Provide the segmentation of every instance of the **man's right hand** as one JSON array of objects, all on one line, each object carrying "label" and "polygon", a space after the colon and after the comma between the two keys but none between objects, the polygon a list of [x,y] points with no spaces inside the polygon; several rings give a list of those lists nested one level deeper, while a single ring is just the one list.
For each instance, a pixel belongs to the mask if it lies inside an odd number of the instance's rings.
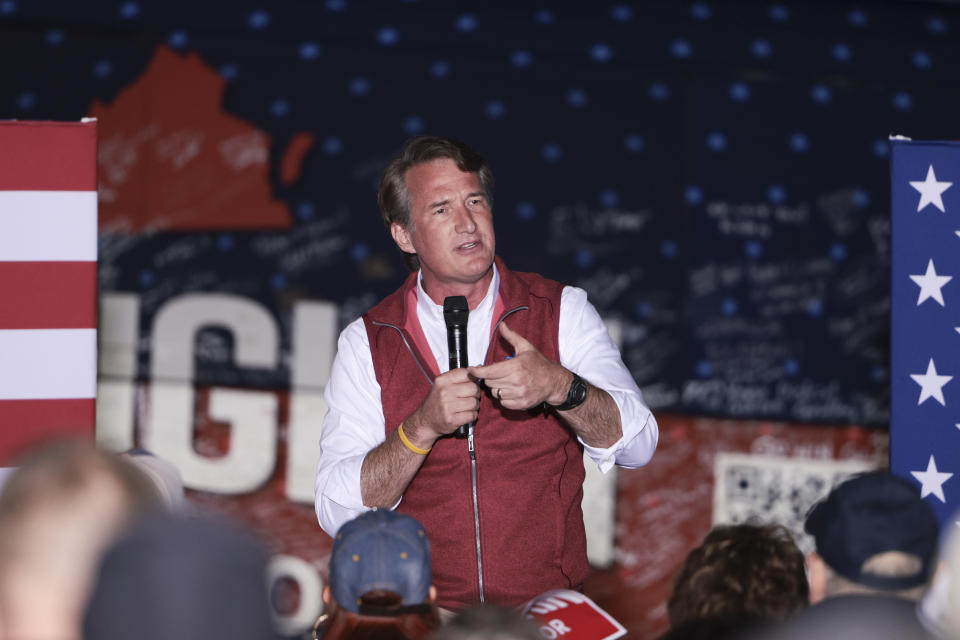
[{"label": "man's right hand", "polygon": [[471,379],[466,368],[457,368],[437,376],[427,397],[417,410],[404,422],[404,433],[416,446],[427,449],[432,447],[437,438],[453,432],[461,425],[467,424],[477,419],[481,393],[479,386]]},{"label": "man's right hand", "polygon": [[[403,433],[413,446],[425,450],[431,449],[438,438],[454,431],[460,426],[477,419],[481,393],[478,385],[471,379],[467,368],[458,368],[438,376],[425,400],[403,423]],[[371,507],[392,508],[399,500],[427,456],[410,449],[395,432],[383,443],[372,450],[365,456],[361,470],[361,493],[364,505]]]}]

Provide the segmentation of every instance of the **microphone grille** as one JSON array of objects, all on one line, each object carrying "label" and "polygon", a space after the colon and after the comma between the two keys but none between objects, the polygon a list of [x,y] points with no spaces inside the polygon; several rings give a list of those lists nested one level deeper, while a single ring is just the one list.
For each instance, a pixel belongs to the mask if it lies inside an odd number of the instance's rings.
[{"label": "microphone grille", "polygon": [[467,320],[469,311],[466,296],[449,296],[444,299],[444,319],[447,326],[460,325],[465,324]]}]

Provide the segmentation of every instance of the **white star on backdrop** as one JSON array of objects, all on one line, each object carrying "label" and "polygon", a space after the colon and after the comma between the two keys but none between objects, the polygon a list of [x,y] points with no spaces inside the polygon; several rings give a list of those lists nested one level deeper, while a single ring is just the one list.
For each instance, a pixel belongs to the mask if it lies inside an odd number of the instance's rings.
[{"label": "white star on backdrop", "polygon": [[945,401],[942,389],[945,384],[951,380],[953,376],[942,375],[938,375],[935,366],[933,358],[931,358],[928,364],[927,370],[925,374],[911,374],[911,378],[921,386],[921,390],[918,405],[922,404],[927,399],[932,397],[938,401],[941,405],[945,406]]},{"label": "white star on backdrop", "polygon": [[917,210],[919,212],[927,205],[932,204],[942,212],[945,212],[942,196],[943,192],[954,184],[951,182],[937,182],[933,167],[931,163],[929,166],[927,175],[925,181],[910,181],[910,185],[918,191],[921,195]]},{"label": "white star on backdrop", "polygon": [[933,455],[931,454],[926,471],[911,471],[910,473],[918,480],[922,483],[921,492],[921,497],[923,498],[931,494],[935,495],[942,502],[946,503],[945,496],[943,490],[943,485],[954,473],[939,472],[937,468]]},{"label": "white star on backdrop", "polygon": [[942,306],[945,306],[941,288],[952,279],[952,276],[942,276],[937,274],[935,268],[933,260],[930,258],[926,272],[922,275],[909,275],[910,279],[920,286],[920,291],[917,303],[918,306],[928,298],[932,298]]}]

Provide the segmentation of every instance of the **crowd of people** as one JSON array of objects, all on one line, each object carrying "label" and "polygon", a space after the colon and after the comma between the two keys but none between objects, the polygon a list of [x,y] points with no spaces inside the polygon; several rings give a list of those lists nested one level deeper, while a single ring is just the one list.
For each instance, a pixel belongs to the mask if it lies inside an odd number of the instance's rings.
[{"label": "crowd of people", "polygon": [[[324,640],[505,640],[619,638],[629,632],[583,593],[588,567],[583,512],[584,453],[604,474],[614,466],[637,468],[649,463],[658,445],[658,425],[587,292],[532,273],[512,271],[495,252],[492,172],[482,157],[463,142],[423,135],[410,141],[384,172],[378,197],[382,220],[411,272],[401,287],[343,330],[325,394],[328,410],[321,433],[314,508],[320,525],[333,539],[323,611],[311,634]],[[267,590],[267,555],[261,543],[237,526],[191,511],[175,468],[144,452],[110,455],[88,443],[65,441],[37,450],[19,462],[0,494],[0,640],[200,639],[265,640],[276,637]],[[960,639],[960,543],[938,564],[938,521],[915,485],[882,470],[857,476],[837,486],[811,510],[804,525],[816,548],[804,557],[789,531],[763,522],[717,526],[689,555],[678,573],[668,608],[671,627],[664,640],[753,638]]]},{"label": "crowd of people", "polygon": [[[668,607],[670,627],[663,640],[748,639],[794,640],[815,637],[852,639],[952,639],[960,636],[956,621],[958,541],[954,540],[939,563],[940,534],[935,515],[914,485],[884,470],[856,475],[838,485],[809,511],[804,526],[816,545],[805,557],[789,531],[779,525],[754,523],[716,526],[688,556],[676,576]],[[415,519],[389,511],[373,510],[346,524],[337,536],[331,561],[330,585],[324,595],[332,612],[317,636],[325,639],[380,637],[405,638],[536,638],[536,628],[514,612],[466,609],[443,626],[444,614],[436,610],[436,592],[425,585],[429,553],[425,532]],[[380,585],[370,593],[383,603],[382,586],[389,584],[394,610],[367,606],[362,585]],[[387,548],[420,568],[416,572],[401,563],[383,564]],[[394,635],[365,635],[366,630],[392,627]],[[419,632],[399,631],[412,618],[418,621]],[[540,619],[541,637],[557,637]],[[569,628],[567,638],[586,637]]]},{"label": "crowd of people", "polygon": [[671,627],[668,640],[720,638],[767,638],[783,640],[817,637],[845,638],[850,640],[952,638],[960,632],[953,623],[947,593],[952,571],[949,563],[939,563],[940,532],[933,510],[920,496],[919,487],[885,470],[856,475],[833,488],[807,515],[804,528],[814,541],[815,549],[804,557],[790,533],[777,525],[747,524],[717,526],[708,534],[702,544],[690,552],[679,573],[668,605]]},{"label": "crowd of people", "polygon": [[[0,639],[73,640],[230,637],[241,640],[276,640],[266,581],[267,556],[264,546],[241,527],[191,510],[172,466],[146,454],[108,454],[85,442],[65,441],[39,448],[23,458],[0,492]],[[795,640],[812,637],[955,640],[960,637],[958,622],[960,543],[956,535],[946,535],[943,554],[937,520],[915,485],[883,470],[856,475],[834,487],[807,515],[804,528],[816,545],[805,557],[789,531],[778,525],[757,523],[716,525],[690,553],[676,574],[668,606],[670,625],[662,640],[747,639]],[[431,543],[424,526],[414,517],[388,509],[371,509],[345,523],[335,535],[323,598],[324,612],[309,637],[326,640],[533,640],[539,638],[589,638],[603,623],[621,627],[581,592],[551,591],[518,607],[492,603],[452,610],[440,606],[433,578]],[[566,606],[587,602],[594,617],[559,615]],[[630,637],[626,631],[606,637]]]}]

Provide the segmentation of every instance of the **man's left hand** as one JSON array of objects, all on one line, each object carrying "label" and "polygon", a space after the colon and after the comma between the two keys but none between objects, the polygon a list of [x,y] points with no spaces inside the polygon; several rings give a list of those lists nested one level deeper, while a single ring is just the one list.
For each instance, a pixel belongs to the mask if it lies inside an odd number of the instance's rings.
[{"label": "man's left hand", "polygon": [[573,376],[567,369],[543,356],[535,346],[518,333],[509,328],[505,321],[500,326],[500,333],[514,347],[514,356],[504,361],[481,367],[472,367],[468,370],[473,377],[483,379],[493,395],[503,407],[516,410],[525,410],[547,402],[551,404],[561,404],[566,398]]}]

